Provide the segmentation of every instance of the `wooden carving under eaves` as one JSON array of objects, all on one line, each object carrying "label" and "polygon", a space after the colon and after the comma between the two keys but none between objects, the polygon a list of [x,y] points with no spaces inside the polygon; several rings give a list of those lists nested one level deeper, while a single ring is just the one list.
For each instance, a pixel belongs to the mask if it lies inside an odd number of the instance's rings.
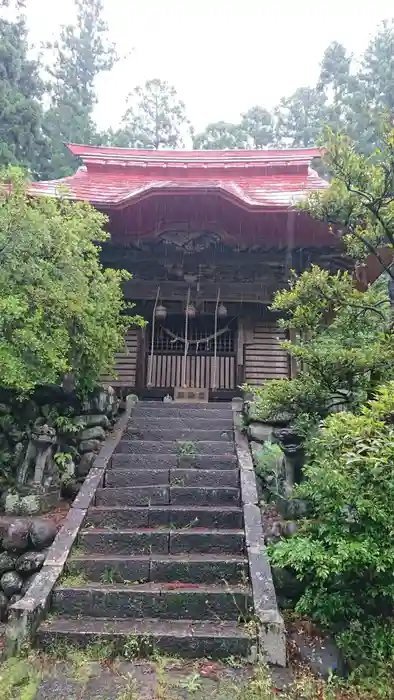
[{"label": "wooden carving under eaves", "polygon": [[161,232],[156,239],[164,243],[172,245],[186,253],[190,253],[201,252],[219,244],[221,240],[219,235],[210,231],[190,231],[169,229],[169,230]]}]

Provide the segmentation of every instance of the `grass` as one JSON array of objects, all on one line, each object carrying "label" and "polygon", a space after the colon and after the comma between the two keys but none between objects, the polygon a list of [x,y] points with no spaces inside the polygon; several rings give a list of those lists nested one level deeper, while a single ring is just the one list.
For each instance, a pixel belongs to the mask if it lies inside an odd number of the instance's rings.
[{"label": "grass", "polygon": [[[385,687],[370,683],[370,688],[333,678],[326,681],[317,678],[305,669],[295,669],[294,677],[288,688],[276,688],[268,667],[256,664],[251,677],[247,680],[241,675],[235,681],[225,673],[225,665],[209,661],[186,662],[175,658],[158,654],[152,650],[150,668],[155,674],[155,700],[278,700],[278,696],[284,700],[390,700],[394,697],[393,682]],[[116,656],[114,646],[108,643],[93,643],[83,651],[70,645],[54,645],[47,654],[28,651],[25,656],[6,660],[0,667],[0,700],[34,700],[41,682],[45,679],[62,676],[64,672],[56,670],[56,664],[60,661],[67,664],[66,676],[79,684],[78,697],[82,699],[84,690],[93,676],[97,678],[97,663],[113,673],[124,684],[115,700],[142,700],[144,696],[141,679],[141,689],[133,672],[122,672]],[[123,651],[123,658],[131,660],[140,655],[141,647],[136,638],[130,637],[126,642]],[[215,680],[205,678],[204,670],[210,666],[218,669]],[[242,661],[229,657],[226,661],[228,667],[242,669]],[[187,675],[178,676],[188,670]]]},{"label": "grass", "polygon": [[20,658],[11,658],[3,663],[0,667],[0,700],[33,700],[37,692],[43,678],[43,674],[40,668],[31,663],[28,658],[18,659]]},{"label": "grass", "polygon": [[87,577],[85,573],[81,571],[81,572],[69,570],[66,570],[63,574],[59,582],[60,586],[71,588],[76,588],[81,587],[85,585],[89,582]]},{"label": "grass", "polygon": [[126,685],[119,695],[116,700],[139,700],[138,684],[136,680],[132,674],[128,674],[122,677],[126,679]]},{"label": "grass", "polygon": [[197,446],[195,442],[191,441],[177,441],[176,448],[178,455],[183,456],[197,456]]}]

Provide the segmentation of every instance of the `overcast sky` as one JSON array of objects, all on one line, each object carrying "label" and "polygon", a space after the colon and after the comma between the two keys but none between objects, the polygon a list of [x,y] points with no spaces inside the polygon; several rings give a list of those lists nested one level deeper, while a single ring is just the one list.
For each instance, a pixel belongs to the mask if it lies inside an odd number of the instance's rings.
[{"label": "overcast sky", "polygon": [[[125,56],[112,73],[101,78],[99,84],[99,101],[96,117],[100,127],[116,126],[124,110],[126,94],[136,85],[148,79],[158,77],[172,83],[186,104],[189,117],[198,131],[210,121],[221,120],[236,121],[241,113],[256,104],[270,108],[277,103],[281,96],[291,94],[297,87],[312,84],[316,81],[319,62],[326,46],[334,39],[342,43],[356,56],[361,53],[380,21],[394,16],[394,0],[104,0],[106,15],[113,39],[117,44],[119,53]],[[54,35],[60,23],[73,18],[73,0],[28,0],[28,17],[32,40],[38,43]]]}]

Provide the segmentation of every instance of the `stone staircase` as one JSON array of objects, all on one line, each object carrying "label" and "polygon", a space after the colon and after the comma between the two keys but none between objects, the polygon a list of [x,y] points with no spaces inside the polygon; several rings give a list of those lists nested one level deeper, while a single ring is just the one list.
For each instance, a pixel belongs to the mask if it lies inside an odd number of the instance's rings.
[{"label": "stone staircase", "polygon": [[37,635],[39,645],[46,647],[59,640],[83,646],[99,639],[114,640],[120,650],[131,638],[143,654],[154,647],[162,652],[192,657],[209,656],[221,658],[231,655],[248,656],[255,644],[253,600],[250,584],[240,492],[240,475],[235,452],[233,432],[233,416],[230,404],[187,405],[141,402],[137,406],[107,469],[102,487],[97,490],[94,505],[90,507],[76,546],[68,560],[66,573],[53,592],[51,617],[40,625]]}]

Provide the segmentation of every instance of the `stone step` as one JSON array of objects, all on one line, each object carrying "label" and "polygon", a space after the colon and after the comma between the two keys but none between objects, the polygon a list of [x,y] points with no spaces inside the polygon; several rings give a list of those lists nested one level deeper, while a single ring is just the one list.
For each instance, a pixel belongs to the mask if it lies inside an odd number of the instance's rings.
[{"label": "stone step", "polygon": [[148,555],[123,555],[94,554],[72,557],[67,564],[67,571],[71,574],[82,575],[91,581],[109,584],[132,582],[186,582],[211,584],[220,582],[235,583],[245,583],[248,578],[248,563],[246,558],[240,555],[210,554]]},{"label": "stone step", "polygon": [[245,546],[244,531],[229,529],[223,530],[210,530],[201,528],[170,529],[166,528],[158,529],[126,529],[115,531],[106,530],[99,528],[81,529],[78,538],[78,545],[82,550],[81,554],[99,554],[103,555],[122,554],[130,555],[141,554],[149,555],[155,553],[169,554],[194,553],[244,554]]},{"label": "stone step", "polygon": [[205,402],[200,402],[174,401],[168,402],[146,399],[139,401],[136,405],[139,407],[155,407],[153,408],[164,407],[168,408],[172,407],[196,409],[214,410],[225,409],[232,410],[232,401],[225,401],[215,402],[211,401]]},{"label": "stone step", "polygon": [[253,610],[252,596],[248,588],[240,586],[187,584],[179,584],[179,588],[174,589],[171,584],[158,584],[152,583],[124,585],[93,584],[74,587],[57,586],[52,595],[52,610],[54,614],[70,617],[93,617],[138,618],[150,617],[166,619],[237,620],[241,617],[249,617]]},{"label": "stone step", "polygon": [[189,418],[207,418],[212,421],[218,418],[232,420],[233,413],[231,408],[202,408],[201,405],[190,405],[186,407],[182,407],[178,404],[159,404],[150,406],[144,405],[138,405],[132,414],[135,418],[164,417],[172,417],[184,419]]},{"label": "stone step", "polygon": [[219,455],[204,454],[187,456],[174,454],[119,454],[114,454],[110,463],[109,468],[140,469],[157,469],[161,468],[166,469],[182,468],[223,469],[237,469],[238,465],[235,453],[231,454]]},{"label": "stone step", "polygon": [[179,468],[174,470],[158,469],[136,469],[138,470],[112,469],[106,474],[104,486],[107,488],[117,487],[165,485],[180,486],[224,486],[239,487],[239,474],[238,470],[214,470],[192,469],[183,469]]},{"label": "stone step", "polygon": [[218,455],[234,455],[234,444],[225,440],[206,441],[202,441],[195,442],[191,445],[184,442],[175,440],[167,441],[156,440],[152,441],[132,440],[134,441],[121,440],[117,446],[116,453],[129,454],[129,453],[138,454],[175,454],[181,456],[207,455],[211,454]]},{"label": "stone step", "polygon": [[161,486],[137,486],[135,487],[111,488],[97,488],[95,505],[116,506],[139,506],[162,505],[187,505],[196,506],[229,504],[240,505],[240,489],[232,487],[221,487],[215,488],[198,486],[173,486],[169,487]]},{"label": "stone step", "polygon": [[233,421],[232,414],[225,418],[212,416],[208,411],[208,415],[203,417],[188,416],[184,417],[174,417],[171,415],[157,415],[153,412],[151,416],[140,417],[134,414],[128,425],[128,429],[149,427],[150,428],[179,429],[183,430],[188,429],[200,430],[215,429],[233,430]]},{"label": "stone step", "polygon": [[133,426],[126,430],[122,437],[122,441],[160,441],[169,442],[174,441],[178,444],[180,453],[193,454],[196,450],[194,449],[197,442],[204,441],[212,442],[221,441],[227,443],[233,441],[233,430],[213,429],[212,424],[210,428],[202,429],[183,428],[180,426],[173,428],[164,428],[147,425],[140,427]]},{"label": "stone step", "polygon": [[150,655],[155,651],[164,654],[192,658],[205,658],[248,657],[256,641],[242,624],[232,621],[223,621],[179,620],[135,619],[94,618],[84,617],[83,619],[63,618],[53,618],[42,623],[37,631],[36,642],[39,647],[49,652],[54,645],[66,646],[70,645],[85,648],[94,643],[108,642],[114,644],[116,653],[121,655],[130,639],[136,640],[140,655]]},{"label": "stone step", "polygon": [[199,506],[195,507],[185,506],[170,506],[139,507],[131,508],[123,506],[114,507],[94,506],[89,509],[85,521],[85,527],[96,527],[113,529],[136,528],[154,528],[163,527],[176,529],[181,528],[199,527],[210,529],[243,529],[243,514],[242,509],[236,506],[223,506],[219,508],[212,506]]}]

